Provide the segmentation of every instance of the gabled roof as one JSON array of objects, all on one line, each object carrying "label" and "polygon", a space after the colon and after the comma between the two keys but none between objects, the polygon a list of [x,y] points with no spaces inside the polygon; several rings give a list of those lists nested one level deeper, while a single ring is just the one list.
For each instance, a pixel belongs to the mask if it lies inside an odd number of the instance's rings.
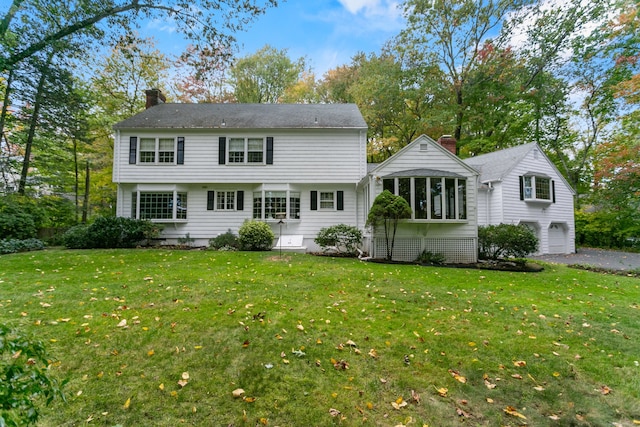
[{"label": "gabled roof", "polygon": [[439,150],[454,161],[457,162],[470,171],[473,175],[478,175],[478,171],[474,169],[471,165],[465,163],[457,156],[428,136],[423,134],[419,136],[390,157],[381,163],[376,164],[374,168],[368,168],[368,173],[371,174],[376,171],[385,167],[390,163],[395,161],[399,157],[416,145],[423,144],[428,144],[438,150]]},{"label": "gabled roof", "polygon": [[361,129],[366,129],[367,125],[358,108],[355,104],[207,104],[167,103],[151,107],[137,114],[114,125],[114,129],[300,129],[304,128],[313,129],[342,129],[346,128]]},{"label": "gabled roof", "polygon": [[528,143],[509,148],[465,159],[463,161],[480,172],[480,182],[491,182],[500,181],[521,161],[525,158],[530,151],[537,147],[537,143]]}]

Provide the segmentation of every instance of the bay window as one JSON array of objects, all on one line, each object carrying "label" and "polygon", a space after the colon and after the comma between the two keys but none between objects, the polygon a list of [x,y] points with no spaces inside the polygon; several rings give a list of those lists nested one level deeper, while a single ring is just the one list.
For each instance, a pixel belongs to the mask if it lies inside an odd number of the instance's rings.
[{"label": "bay window", "polygon": [[140,219],[159,220],[186,220],[187,216],[187,192],[168,191],[166,192],[132,192],[132,210],[131,214],[132,218]]},{"label": "bay window", "polygon": [[253,218],[263,220],[272,220],[281,218],[288,219],[300,219],[300,192],[283,190],[281,191],[257,191],[253,193]]}]

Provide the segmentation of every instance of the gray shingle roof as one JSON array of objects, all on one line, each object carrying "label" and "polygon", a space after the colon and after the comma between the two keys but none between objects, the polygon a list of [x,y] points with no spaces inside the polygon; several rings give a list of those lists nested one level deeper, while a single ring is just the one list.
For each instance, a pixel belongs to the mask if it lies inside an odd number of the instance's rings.
[{"label": "gray shingle roof", "polygon": [[450,177],[463,178],[463,176],[454,172],[423,168],[418,169],[414,169],[395,172],[384,176],[384,178],[399,177],[428,177],[426,176],[435,177]]},{"label": "gray shingle roof", "polygon": [[114,125],[114,129],[258,129],[345,128],[366,129],[367,125],[358,108],[355,104],[198,104],[168,103],[154,106]]},{"label": "gray shingle roof", "polygon": [[502,180],[537,144],[535,143],[528,143],[490,153],[468,158],[463,160],[467,164],[480,172],[480,182],[490,182]]}]

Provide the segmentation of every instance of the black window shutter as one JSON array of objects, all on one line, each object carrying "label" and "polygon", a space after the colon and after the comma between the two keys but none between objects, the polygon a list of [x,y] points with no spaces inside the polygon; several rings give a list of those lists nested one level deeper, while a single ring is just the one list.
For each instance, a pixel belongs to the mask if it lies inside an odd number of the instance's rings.
[{"label": "black window shutter", "polygon": [[177,164],[184,164],[184,158],[185,138],[183,137],[178,137],[177,140]]},{"label": "black window shutter", "polygon": [[524,200],[524,177],[522,176],[519,177],[520,185],[520,200]]},{"label": "black window shutter", "polygon": [[215,191],[208,191],[207,194],[207,210],[214,210]]},{"label": "black window shutter", "polygon": [[219,137],[219,164],[225,164],[226,156],[226,137]]},{"label": "black window shutter", "polygon": [[313,210],[317,210],[318,208],[318,196],[317,191],[311,191],[310,194],[311,200],[311,204],[310,209]]},{"label": "black window shutter", "polygon": [[273,164],[273,154],[274,142],[273,137],[267,137],[266,140],[267,140],[266,155],[266,164]]},{"label": "black window shutter", "polygon": [[137,141],[137,137],[133,136],[131,137],[130,138],[129,159],[129,164],[136,164]]},{"label": "black window shutter", "polygon": [[337,191],[337,210],[341,211],[344,210],[344,191]]},{"label": "black window shutter", "polygon": [[239,212],[240,211],[244,209],[244,191],[240,190],[236,192],[238,193],[237,194],[236,208]]},{"label": "black window shutter", "polygon": [[179,136],[178,139],[178,153],[176,156],[176,163],[180,165],[184,165],[184,136]]},{"label": "black window shutter", "polygon": [[552,200],[553,203],[556,203],[555,186],[555,181],[553,180],[551,180],[551,184]]}]

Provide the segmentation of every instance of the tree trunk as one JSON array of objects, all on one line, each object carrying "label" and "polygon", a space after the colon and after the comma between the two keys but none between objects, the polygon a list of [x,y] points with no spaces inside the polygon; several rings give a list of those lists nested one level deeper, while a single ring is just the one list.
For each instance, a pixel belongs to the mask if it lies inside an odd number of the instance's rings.
[{"label": "tree trunk", "polygon": [[85,191],[83,204],[82,219],[82,224],[87,222],[89,207],[90,180],[90,172],[89,161],[86,162],[85,179]]},{"label": "tree trunk", "polygon": [[25,194],[27,178],[30,165],[30,159],[35,132],[37,125],[42,102],[45,84],[47,76],[47,71],[54,55],[53,53],[49,53],[47,60],[42,69],[36,92],[34,108],[29,124],[29,129],[27,139],[25,146],[25,150],[22,168],[18,190],[18,194],[23,195]]}]

